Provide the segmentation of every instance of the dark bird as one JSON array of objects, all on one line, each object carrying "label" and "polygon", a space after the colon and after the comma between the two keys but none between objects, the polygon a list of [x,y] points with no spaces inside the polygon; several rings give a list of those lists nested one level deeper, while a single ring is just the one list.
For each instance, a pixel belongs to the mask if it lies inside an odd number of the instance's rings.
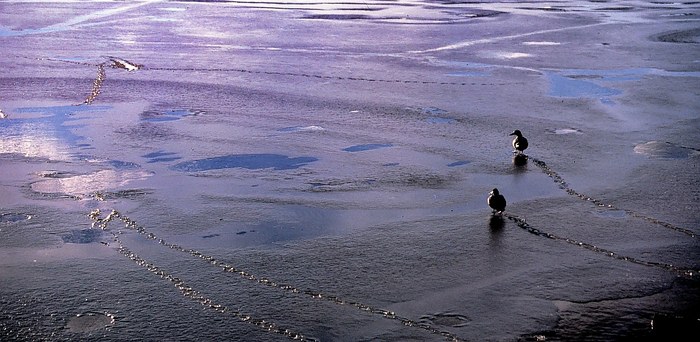
[{"label": "dark bird", "polygon": [[504,211],[506,207],[506,200],[504,196],[500,194],[498,189],[494,188],[489,194],[487,201],[488,205],[493,209],[493,214],[500,213]]},{"label": "dark bird", "polygon": [[522,153],[528,146],[528,142],[526,138],[522,136],[522,134],[519,130],[515,130],[509,135],[514,135],[516,136],[512,142],[512,144],[515,150],[514,152],[517,153]]}]

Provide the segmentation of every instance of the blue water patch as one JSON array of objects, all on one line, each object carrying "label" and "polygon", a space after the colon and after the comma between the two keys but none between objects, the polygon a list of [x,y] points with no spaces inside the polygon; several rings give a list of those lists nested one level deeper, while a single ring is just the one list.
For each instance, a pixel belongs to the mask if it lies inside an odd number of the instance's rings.
[{"label": "blue water patch", "polygon": [[10,29],[6,27],[0,26],[0,37],[10,37],[16,35],[17,35],[17,31],[13,30]]},{"label": "blue water patch", "polygon": [[316,157],[297,157],[291,158],[287,156],[276,154],[237,154],[189,161],[178,163],[170,168],[180,171],[193,172],[218,169],[237,168],[251,169],[254,170],[271,168],[275,170],[285,170],[296,169],[318,160]]},{"label": "blue water patch", "polygon": [[401,164],[397,162],[392,162],[394,163],[388,163],[382,164],[382,166],[387,167],[397,166]]},{"label": "blue water patch", "polygon": [[99,241],[102,235],[102,231],[98,229],[84,229],[82,230],[73,230],[68,233],[61,236],[62,240],[66,243],[70,243],[83,244],[91,243]]},{"label": "blue water patch", "polygon": [[573,78],[553,73],[546,73],[550,83],[550,91],[548,95],[558,97],[570,97],[575,98],[579,97],[602,98],[618,95],[622,93],[620,90],[601,86],[591,81],[578,78]]},{"label": "blue water patch", "polygon": [[613,105],[616,103],[610,97],[622,94],[622,91],[609,85],[619,82],[627,82],[640,80],[648,75],[673,76],[691,76],[681,73],[664,71],[664,70],[649,68],[633,68],[629,69],[594,70],[595,69],[566,69],[549,72],[545,72],[550,82],[550,90],[549,95],[559,97],[578,97],[599,98],[602,103],[608,105]]},{"label": "blue water patch", "polygon": [[350,152],[356,152],[372,150],[391,147],[394,145],[390,144],[362,144],[360,145],[356,145],[348,147],[343,149],[343,151]]},{"label": "blue water patch", "polygon": [[471,162],[469,161],[464,160],[462,161],[458,161],[451,163],[446,166],[450,167],[455,167],[469,164]]}]

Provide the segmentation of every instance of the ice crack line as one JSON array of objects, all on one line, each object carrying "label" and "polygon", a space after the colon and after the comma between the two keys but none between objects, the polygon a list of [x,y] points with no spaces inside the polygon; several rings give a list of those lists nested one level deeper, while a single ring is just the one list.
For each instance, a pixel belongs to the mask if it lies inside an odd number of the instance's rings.
[{"label": "ice crack line", "polygon": [[583,200],[588,201],[600,207],[606,207],[615,210],[620,210],[633,217],[638,218],[657,225],[680,232],[689,236],[692,238],[697,238],[697,234],[693,231],[685,228],[680,227],[664,221],[650,217],[632,210],[619,208],[612,204],[606,203],[601,200],[590,197],[571,188],[568,184],[558,173],[553,170],[543,161],[532,157],[527,157],[530,159],[548,176],[553,179],[558,186],[568,194]]},{"label": "ice crack line", "polygon": [[105,64],[112,68],[119,69],[124,69],[128,71],[133,71],[141,69],[142,65],[130,62],[124,59],[108,56],[108,61],[96,64],[94,63],[66,60],[47,58],[37,58],[37,60],[42,60],[85,66],[97,67],[97,75],[93,83],[91,92],[81,104],[89,105],[92,104],[101,92],[102,85],[106,78]]},{"label": "ice crack line", "polygon": [[601,248],[589,243],[578,241],[570,238],[562,237],[542,231],[532,226],[524,219],[514,214],[504,213],[503,215],[508,219],[512,221],[519,227],[535,235],[555,240],[561,241],[587,249],[597,253],[603,254],[609,257],[641,265],[659,268],[674,272],[684,277],[691,278],[697,275],[699,271],[680,267],[670,264],[648,261],[622,255],[607,249]]},{"label": "ice crack line", "polygon": [[259,74],[281,76],[303,77],[329,80],[354,81],[384,83],[394,83],[431,85],[474,86],[478,85],[485,86],[496,86],[507,85],[511,83],[489,83],[467,82],[449,82],[422,80],[392,79],[370,78],[364,77],[342,76],[336,76],[307,73],[300,73],[245,69],[227,68],[176,68],[154,67],[144,67],[145,70],[172,71],[214,72],[223,73],[227,73],[231,72],[253,74]]},{"label": "ice crack line", "polygon": [[[369,305],[358,302],[343,299],[337,296],[323,293],[318,291],[307,289],[305,290],[297,288],[291,285],[279,283],[264,277],[259,277],[245,270],[237,268],[233,265],[218,260],[211,256],[206,255],[193,249],[188,249],[161,239],[138,224],[134,221],[113,209],[106,217],[101,217],[101,211],[97,209],[89,214],[93,227],[98,227],[103,230],[107,230],[108,226],[112,221],[117,220],[121,221],[127,229],[135,231],[142,235],[148,239],[153,240],[164,246],[180,252],[186,253],[194,257],[202,259],[211,265],[220,268],[224,271],[232,274],[236,274],[242,278],[267,286],[288,292],[298,294],[305,295],[311,298],[328,302],[338,305],[353,307],[359,310],[393,320],[397,321],[408,327],[414,327],[422,329],[432,334],[441,336],[450,341],[462,341],[458,337],[451,333],[434,327],[427,323],[417,321],[398,315],[394,312],[373,307]],[[111,234],[116,237],[115,233]]]},{"label": "ice crack line", "polygon": [[[230,315],[242,321],[256,326],[270,332],[282,335],[294,340],[309,341],[318,341],[314,338],[309,338],[298,332],[280,327],[276,324],[268,320],[254,318],[249,315],[216,303],[209,298],[203,295],[188,285],[182,279],[175,277],[166,271],[142,258],[127,248],[119,236],[119,232],[109,231],[113,239],[118,244],[118,252],[138,265],[143,267],[152,273],[172,283],[176,288],[180,290],[182,295],[198,303],[207,308],[223,314]],[[107,223],[114,217],[119,217],[112,214],[109,215],[103,220],[99,218],[99,209],[90,213],[90,218],[94,220],[94,224],[99,222],[100,229],[107,231]]]},{"label": "ice crack line", "polygon": [[36,60],[56,62],[85,66],[94,66],[98,67],[98,75],[96,79],[93,83],[93,89],[91,93],[84,102],[84,104],[91,104],[99,94],[102,83],[106,76],[104,69],[105,65],[115,68],[124,69],[128,71],[142,70],[147,71],[176,71],[199,72],[230,73],[238,73],[277,76],[302,77],[313,79],[362,82],[374,83],[399,84],[437,85],[446,86],[500,86],[512,84],[513,83],[494,83],[472,82],[453,82],[422,80],[398,79],[388,79],[364,77],[326,75],[311,73],[303,73],[287,72],[264,70],[256,70],[241,68],[183,68],[161,67],[149,67],[139,64],[133,63],[121,58],[107,56],[108,62],[96,63],[67,60],[52,58],[36,58]]},{"label": "ice crack line", "polygon": [[96,99],[99,94],[101,90],[102,84],[106,77],[105,69],[104,68],[104,64],[98,64],[98,71],[96,79],[93,82],[93,87],[91,92],[89,96],[85,100],[82,104],[86,104],[88,105],[92,103]]}]

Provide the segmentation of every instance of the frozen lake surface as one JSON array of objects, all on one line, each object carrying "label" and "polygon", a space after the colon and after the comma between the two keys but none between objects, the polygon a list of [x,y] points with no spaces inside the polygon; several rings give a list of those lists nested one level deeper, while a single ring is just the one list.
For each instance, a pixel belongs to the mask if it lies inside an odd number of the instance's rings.
[{"label": "frozen lake surface", "polygon": [[[282,341],[292,339],[331,341],[600,341],[673,339],[700,328],[700,246],[698,240],[700,217],[700,97],[697,86],[700,75],[700,4],[638,1],[495,2],[353,1],[284,1],[0,2],[0,249],[0,340],[217,340]],[[513,157],[509,132],[519,128],[530,142],[526,161]],[[497,187],[509,202],[504,214],[493,216],[485,198]]]}]

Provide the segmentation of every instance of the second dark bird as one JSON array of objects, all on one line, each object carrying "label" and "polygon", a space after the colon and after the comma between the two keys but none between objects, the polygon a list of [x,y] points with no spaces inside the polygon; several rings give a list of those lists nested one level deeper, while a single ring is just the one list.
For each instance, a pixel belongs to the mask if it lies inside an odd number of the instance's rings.
[{"label": "second dark bird", "polygon": [[493,209],[493,214],[500,213],[504,211],[506,207],[506,200],[504,196],[500,194],[498,189],[494,188],[489,194],[487,201],[488,205]]}]

